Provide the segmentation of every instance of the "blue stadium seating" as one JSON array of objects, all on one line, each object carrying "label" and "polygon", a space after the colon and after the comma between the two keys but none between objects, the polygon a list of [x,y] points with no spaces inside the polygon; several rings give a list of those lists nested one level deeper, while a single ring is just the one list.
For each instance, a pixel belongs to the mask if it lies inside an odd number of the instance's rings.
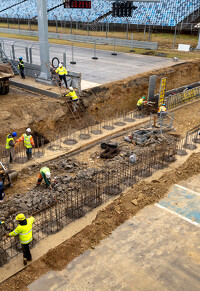
[{"label": "blue stadium seating", "polygon": [[[169,26],[174,26],[200,7],[200,0],[162,0],[158,3],[148,3],[134,2],[134,5],[138,7],[137,9],[133,11],[133,17],[128,17],[128,23],[133,24],[143,25],[145,24]],[[90,22],[94,20],[100,16],[112,10],[112,2],[104,0],[92,0],[92,9],[64,9],[63,6],[49,12],[48,11],[48,16],[49,20],[55,20],[56,18],[59,20],[65,20],[70,21],[71,18],[74,21]],[[18,18],[17,17],[28,19],[33,17],[37,15],[37,0],[29,0],[25,2],[0,13],[0,17]],[[111,14],[106,18],[102,19],[101,22],[122,23],[127,23],[127,18],[123,18],[117,17],[113,18]],[[22,0],[0,0],[1,2],[0,10],[10,6],[21,1]],[[47,0],[48,9],[49,9],[63,2],[61,0]]]}]

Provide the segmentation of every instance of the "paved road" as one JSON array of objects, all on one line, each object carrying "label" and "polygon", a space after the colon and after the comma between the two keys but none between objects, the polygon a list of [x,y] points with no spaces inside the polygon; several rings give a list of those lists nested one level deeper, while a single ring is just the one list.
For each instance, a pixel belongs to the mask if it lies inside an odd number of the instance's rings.
[{"label": "paved road", "polygon": [[163,291],[167,290],[184,291],[200,291],[200,250],[199,246],[200,234],[199,221],[200,223],[200,194],[193,188],[199,188],[200,184],[198,176],[173,187],[167,197],[162,200],[157,204],[145,208],[135,216],[119,227],[114,231],[110,237],[104,240],[93,250],[87,251],[67,265],[65,270],[58,272],[50,272],[28,286],[28,291],[63,291],[67,290],[74,291],[93,291],[106,291],[111,290],[136,291],[140,290],[144,291]]},{"label": "paved road", "polygon": [[[174,64],[172,60],[167,58],[150,56],[146,56],[134,54],[120,53],[116,56],[112,56],[111,52],[102,50],[97,50],[96,54],[99,60],[93,60],[92,58],[94,55],[94,50],[86,48],[82,48],[74,47],[74,60],[77,62],[76,65],[71,65],[69,64],[72,59],[72,51],[71,46],[59,45],[54,44],[50,44],[50,60],[54,57],[58,57],[62,62],[63,58],[63,53],[66,52],[67,54],[67,69],[71,71],[82,72],[82,79],[89,82],[99,84],[103,84],[108,82],[120,80],[124,78],[151,70],[171,65]],[[25,46],[32,47],[33,51],[33,63],[40,64],[39,49],[38,42],[28,41],[16,39],[8,38],[2,38],[4,42],[6,52],[9,56],[11,53],[11,45],[15,42],[15,55],[18,59],[21,55],[25,60]]]}]

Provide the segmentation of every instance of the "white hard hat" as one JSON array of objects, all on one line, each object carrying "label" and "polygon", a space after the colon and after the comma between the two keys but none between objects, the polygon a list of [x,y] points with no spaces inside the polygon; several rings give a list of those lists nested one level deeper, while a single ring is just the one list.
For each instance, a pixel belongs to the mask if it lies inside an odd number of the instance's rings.
[{"label": "white hard hat", "polygon": [[73,91],[73,87],[71,86],[70,85],[69,90]]},{"label": "white hard hat", "polygon": [[26,132],[30,132],[29,133],[32,131],[30,130],[32,129],[28,128],[27,127]]},{"label": "white hard hat", "polygon": [[50,172],[46,172],[45,174],[47,179],[50,179]]},{"label": "white hard hat", "polygon": [[62,63],[59,63],[59,67],[62,67],[63,66]]}]

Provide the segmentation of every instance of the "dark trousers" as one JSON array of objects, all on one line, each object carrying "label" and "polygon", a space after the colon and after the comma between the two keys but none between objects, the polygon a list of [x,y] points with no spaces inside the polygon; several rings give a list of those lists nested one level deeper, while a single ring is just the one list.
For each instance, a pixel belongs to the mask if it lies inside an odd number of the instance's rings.
[{"label": "dark trousers", "polygon": [[32,157],[32,148],[26,148],[26,154],[28,159],[31,159]]},{"label": "dark trousers", "polygon": [[67,89],[68,85],[67,87],[66,75],[59,75],[59,85],[60,87],[63,79],[66,87]]},{"label": "dark trousers", "polygon": [[24,259],[25,257],[29,262],[32,258],[29,247],[30,242],[29,244],[22,244],[23,255]]},{"label": "dark trousers", "polygon": [[25,79],[24,70],[24,68],[20,68],[20,73],[22,78]]}]

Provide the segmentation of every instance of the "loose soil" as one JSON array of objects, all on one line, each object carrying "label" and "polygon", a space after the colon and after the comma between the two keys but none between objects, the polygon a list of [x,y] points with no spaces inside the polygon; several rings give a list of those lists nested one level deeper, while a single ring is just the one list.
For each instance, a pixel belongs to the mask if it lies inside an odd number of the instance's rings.
[{"label": "loose soil", "polygon": [[167,90],[175,88],[199,81],[200,77],[200,60],[194,60],[158,70],[156,70],[125,79],[121,81],[109,83],[89,90],[83,91],[83,101],[90,105],[85,112],[80,113],[82,121],[74,121],[63,99],[56,99],[50,98],[37,94],[28,92],[11,86],[10,94],[4,96],[0,96],[1,103],[0,122],[0,147],[4,148],[6,134],[16,130],[18,136],[22,134],[27,127],[31,127],[32,130],[39,132],[49,139],[65,135],[69,126],[77,128],[92,125],[97,121],[101,121],[105,118],[115,117],[117,112],[129,111],[135,109],[137,101],[140,97],[148,94],[149,77],[154,74],[158,75],[156,86],[156,93],[159,93],[160,79],[167,76]]}]

